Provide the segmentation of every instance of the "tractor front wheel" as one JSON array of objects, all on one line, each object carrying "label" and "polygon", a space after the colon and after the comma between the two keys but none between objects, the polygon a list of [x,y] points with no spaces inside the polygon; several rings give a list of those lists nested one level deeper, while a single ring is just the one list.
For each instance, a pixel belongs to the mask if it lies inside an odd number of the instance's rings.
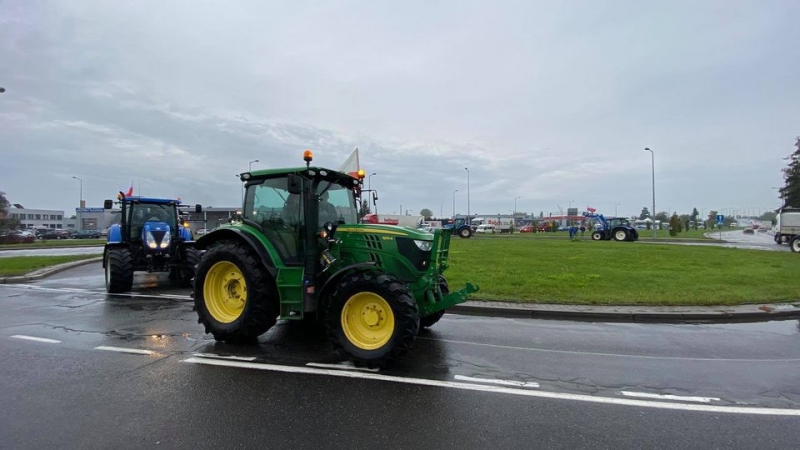
[{"label": "tractor front wheel", "polygon": [[125,248],[112,248],[107,250],[105,257],[105,284],[108,293],[118,293],[130,291],[132,288],[134,273],[133,263],[130,251]]},{"label": "tractor front wheel", "polygon": [[625,230],[621,229],[614,231],[614,240],[619,241],[623,241],[628,240],[628,232]]},{"label": "tractor front wheel", "polygon": [[231,343],[243,343],[252,342],[274,325],[279,314],[279,302],[272,278],[255,254],[249,249],[235,242],[222,241],[208,250],[197,266],[194,284],[194,299],[199,323],[204,325],[206,333],[212,334],[217,341],[225,341]]},{"label": "tractor front wheel", "polygon": [[603,236],[599,231],[592,232],[591,239],[597,241],[602,240]]},{"label": "tractor front wheel", "polygon": [[471,231],[469,227],[464,227],[460,229],[458,233],[461,238],[470,238],[472,235]]},{"label": "tractor front wheel", "polygon": [[390,275],[374,272],[364,272],[347,276],[339,283],[326,304],[325,325],[336,351],[356,364],[371,367],[384,367],[403,354],[412,346],[419,329],[420,320],[417,306],[411,293],[405,283]]}]

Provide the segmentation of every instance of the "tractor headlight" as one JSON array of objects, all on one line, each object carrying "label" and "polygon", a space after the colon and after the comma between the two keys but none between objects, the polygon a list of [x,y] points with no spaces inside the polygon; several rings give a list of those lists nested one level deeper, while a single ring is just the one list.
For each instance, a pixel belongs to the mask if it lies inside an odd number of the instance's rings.
[{"label": "tractor headlight", "polygon": [[155,238],[152,233],[152,232],[148,231],[145,237],[147,246],[152,249],[156,249],[157,248],[157,244]]},{"label": "tractor headlight", "polygon": [[163,249],[167,248],[170,245],[171,241],[171,237],[169,233],[166,233],[163,237],[160,244],[160,248]]},{"label": "tractor headlight", "polygon": [[414,242],[419,249],[423,251],[430,251],[432,248],[432,241],[414,240]]}]

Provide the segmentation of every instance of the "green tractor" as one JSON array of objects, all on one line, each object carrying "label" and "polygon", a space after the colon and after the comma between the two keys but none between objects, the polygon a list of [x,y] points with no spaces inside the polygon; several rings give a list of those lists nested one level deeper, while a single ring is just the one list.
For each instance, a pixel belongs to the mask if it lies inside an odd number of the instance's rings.
[{"label": "green tractor", "polygon": [[384,367],[411,348],[419,330],[434,325],[449,307],[465,301],[478,287],[469,283],[459,291],[451,292],[443,275],[448,266],[451,230],[436,230],[432,233],[393,226],[358,223],[363,171],[353,174],[310,166],[312,154],[307,150],[304,155],[306,167],[255,171],[240,174],[247,190],[241,215],[229,224],[216,229],[198,240],[195,247],[206,250],[197,267],[193,294],[199,321],[216,340],[235,343],[252,342],[281,319],[292,321],[317,320],[323,322],[336,351],[356,364],[371,367]]}]

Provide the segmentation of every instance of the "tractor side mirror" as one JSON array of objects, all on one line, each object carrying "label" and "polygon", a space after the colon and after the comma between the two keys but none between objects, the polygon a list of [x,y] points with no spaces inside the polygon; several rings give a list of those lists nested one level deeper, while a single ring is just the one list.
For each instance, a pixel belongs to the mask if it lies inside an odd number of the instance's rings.
[{"label": "tractor side mirror", "polygon": [[298,176],[294,174],[289,174],[287,181],[287,189],[290,194],[302,194],[302,179]]},{"label": "tractor side mirror", "polygon": [[195,207],[195,212],[197,213],[201,213],[202,211],[202,205],[198,204],[196,204]]},{"label": "tractor side mirror", "polygon": [[113,208],[113,202],[111,199],[107,199],[105,200],[104,201],[104,209],[108,210]]},{"label": "tractor side mirror", "polygon": [[374,190],[372,193],[373,202],[373,206],[374,205],[378,204],[376,203],[378,199],[377,193]]}]

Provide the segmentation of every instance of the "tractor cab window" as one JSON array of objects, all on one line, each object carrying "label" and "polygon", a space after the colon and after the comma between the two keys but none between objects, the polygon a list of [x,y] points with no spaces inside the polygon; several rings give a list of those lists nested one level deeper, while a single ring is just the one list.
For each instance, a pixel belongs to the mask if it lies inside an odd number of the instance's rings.
[{"label": "tractor cab window", "polygon": [[152,204],[132,203],[130,210],[130,225],[131,234],[130,239],[141,239],[141,231],[146,222],[162,222],[168,225],[173,234],[177,231],[176,224],[176,219],[173,205],[163,204]]},{"label": "tractor cab window", "polygon": [[358,223],[356,205],[352,190],[336,184],[321,183],[318,190],[320,198],[319,220],[321,225],[329,221],[335,224],[353,224]]},{"label": "tractor cab window", "polygon": [[256,223],[262,227],[266,236],[272,243],[280,254],[286,264],[290,265],[302,263],[300,257],[303,253],[302,233],[304,222],[302,196],[298,194],[290,194],[287,188],[287,181],[285,177],[267,179],[248,187],[244,208],[244,217]]}]

